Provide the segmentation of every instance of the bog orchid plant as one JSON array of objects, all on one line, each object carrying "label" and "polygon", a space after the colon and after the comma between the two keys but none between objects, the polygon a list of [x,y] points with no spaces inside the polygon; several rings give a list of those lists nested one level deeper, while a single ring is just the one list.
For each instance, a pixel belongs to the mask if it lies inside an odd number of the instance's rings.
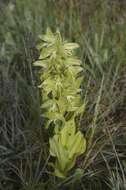
[{"label": "bog orchid plant", "polygon": [[75,55],[75,49],[79,47],[77,43],[68,43],[62,39],[59,30],[54,35],[48,28],[46,34],[40,37],[40,44],[37,46],[40,52],[40,56],[38,61],[34,62],[34,65],[41,68],[40,73],[40,78],[41,84],[39,85],[42,95],[42,101],[43,117],[46,118],[45,128],[52,128],[53,132],[53,136],[49,140],[49,145],[50,155],[55,158],[55,163],[53,164],[54,170],[54,175],[62,178],[67,176],[68,173],[75,165],[77,157],[84,153],[86,149],[86,141],[83,135],[79,130],[78,124],[79,120],[79,116],[83,113],[85,107],[85,103],[81,100],[81,88],[80,88],[83,77],[80,76],[81,71],[83,70],[81,66],[81,62]]}]

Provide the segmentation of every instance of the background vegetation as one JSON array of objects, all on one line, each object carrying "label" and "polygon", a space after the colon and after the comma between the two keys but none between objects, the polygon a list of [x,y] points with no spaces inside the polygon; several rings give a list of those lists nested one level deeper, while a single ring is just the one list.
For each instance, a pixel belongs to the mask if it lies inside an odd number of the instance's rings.
[{"label": "background vegetation", "polygon": [[[50,188],[54,190],[105,190],[126,190],[126,91],[126,16],[126,2],[118,0],[28,0],[6,0],[0,1],[0,190],[50,190]],[[70,176],[64,180],[60,180],[50,174],[48,166],[49,159],[48,152],[48,136],[43,127],[43,121],[40,108],[41,100],[39,92],[37,88],[38,80],[35,69],[32,67],[32,63],[37,59],[39,55],[36,46],[38,39],[38,35],[44,33],[48,26],[54,31],[59,28],[63,37],[69,41],[78,42],[81,47],[77,54],[81,57],[84,69],[83,96],[87,103],[86,109],[81,122],[81,130],[87,138],[88,146],[86,154],[81,156],[76,163],[76,167],[83,169],[84,173],[82,174],[78,172]]]}]

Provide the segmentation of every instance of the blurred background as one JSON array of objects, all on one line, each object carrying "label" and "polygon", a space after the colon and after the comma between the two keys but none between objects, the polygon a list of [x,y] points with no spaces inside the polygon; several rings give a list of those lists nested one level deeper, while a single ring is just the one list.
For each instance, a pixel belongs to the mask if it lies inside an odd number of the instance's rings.
[{"label": "blurred background", "polygon": [[[81,190],[126,190],[126,1],[124,0],[27,0],[1,0],[0,3],[0,190],[51,190]],[[40,110],[41,98],[37,87],[38,81],[35,70],[31,64],[38,59],[39,53],[36,47],[39,35],[45,32],[47,27],[51,28],[54,33],[58,27],[65,40],[79,43],[80,47],[77,53],[81,59],[84,70],[84,80],[82,85],[83,91],[83,98],[88,102],[81,123],[81,129],[88,141],[88,134],[92,126],[95,126],[94,138],[87,153],[77,160],[76,166],[84,170],[83,174],[79,173],[66,179],[61,181],[50,174],[48,167],[49,158],[48,155],[48,135],[44,129]]]}]

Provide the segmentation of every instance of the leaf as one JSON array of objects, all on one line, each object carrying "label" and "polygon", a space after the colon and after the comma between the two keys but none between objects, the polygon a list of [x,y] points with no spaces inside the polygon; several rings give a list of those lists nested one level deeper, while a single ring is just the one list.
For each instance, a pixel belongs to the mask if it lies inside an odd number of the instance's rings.
[{"label": "leaf", "polygon": [[76,155],[77,156],[78,156],[85,152],[86,148],[86,141],[80,131],[78,132],[77,133],[72,140],[70,145],[70,149],[69,158],[71,158]]},{"label": "leaf", "polygon": [[46,34],[44,35],[40,35],[39,37],[42,41],[50,43],[51,41],[51,43],[55,40],[54,35],[49,27],[48,29],[47,27]]},{"label": "leaf", "polygon": [[50,155],[55,157],[59,157],[59,136],[58,135],[54,135],[52,139],[51,137],[49,140],[50,148]]},{"label": "leaf", "polygon": [[81,132],[79,130],[76,134],[75,129],[75,123],[73,119],[69,121],[68,121],[65,126],[59,133],[60,134],[54,135],[54,136],[50,141],[50,154],[55,157],[56,157],[55,170],[55,175],[59,177],[65,177],[68,172],[75,164],[77,156],[78,156],[85,152],[86,148],[86,141]]},{"label": "leaf", "polygon": [[73,58],[69,57],[71,58],[67,58],[66,63],[67,64],[69,65],[67,66],[72,65],[76,65],[80,66],[81,65],[81,61],[79,59]]},{"label": "leaf", "polygon": [[67,50],[72,50],[80,47],[79,46],[77,43],[65,43],[64,45],[64,49]]},{"label": "leaf", "polygon": [[60,178],[65,178],[66,176],[66,172],[65,174],[58,169],[58,167],[55,167],[54,175]]},{"label": "leaf", "polygon": [[45,103],[44,101],[41,107],[42,108],[49,108],[53,106],[54,103],[55,105],[55,102],[53,100],[49,99],[50,100],[46,100]]},{"label": "leaf", "polygon": [[71,120],[69,121],[65,124],[66,126],[62,129],[61,134],[61,142],[64,147],[68,147],[69,143],[68,142],[70,138],[71,140],[71,136],[72,138],[75,132],[75,122],[72,120]]},{"label": "leaf", "polygon": [[34,66],[44,67],[42,68],[47,68],[47,63],[46,62],[42,60],[39,60],[33,63]]}]

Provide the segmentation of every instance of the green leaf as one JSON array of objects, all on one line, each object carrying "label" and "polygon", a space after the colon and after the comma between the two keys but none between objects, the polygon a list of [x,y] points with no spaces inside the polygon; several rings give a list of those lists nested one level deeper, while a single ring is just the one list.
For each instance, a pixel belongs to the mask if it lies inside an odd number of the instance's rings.
[{"label": "green leaf", "polygon": [[70,150],[69,157],[70,159],[76,155],[77,156],[78,156],[83,153],[85,152],[86,148],[86,141],[80,131],[79,132],[78,131],[76,135],[75,135],[73,139],[71,139],[70,146]]},{"label": "green leaf", "polygon": [[67,122],[65,127],[58,133],[60,134],[54,135],[54,136],[50,141],[50,154],[55,157],[56,157],[55,170],[55,175],[59,177],[63,176],[67,176],[66,175],[68,172],[75,164],[77,156],[78,156],[85,152],[86,148],[86,141],[81,132],[79,130],[76,134],[75,129],[75,124],[74,120],[71,120]]},{"label": "green leaf", "polygon": [[32,64],[35,66],[44,67],[42,68],[47,68],[47,64],[46,61],[40,60],[37,61]]},{"label": "green leaf", "polygon": [[71,50],[79,48],[79,45],[76,43],[65,43],[64,45],[64,49],[67,50]]}]

